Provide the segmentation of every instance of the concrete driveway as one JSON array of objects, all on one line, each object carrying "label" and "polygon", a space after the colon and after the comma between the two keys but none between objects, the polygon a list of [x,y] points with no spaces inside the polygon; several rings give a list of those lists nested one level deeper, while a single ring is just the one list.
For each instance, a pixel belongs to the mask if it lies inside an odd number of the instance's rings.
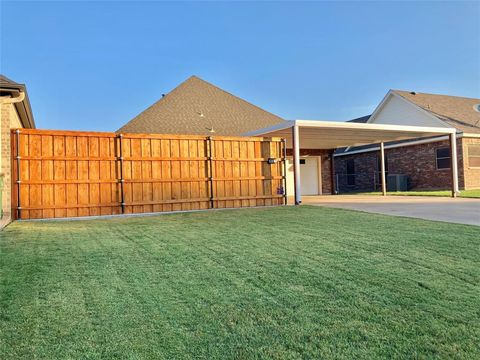
[{"label": "concrete driveway", "polygon": [[324,196],[302,196],[302,204],[349,209],[381,214],[416,218],[480,226],[480,199],[438,197],[418,196],[389,196],[385,197],[379,196],[346,195],[328,195]]}]

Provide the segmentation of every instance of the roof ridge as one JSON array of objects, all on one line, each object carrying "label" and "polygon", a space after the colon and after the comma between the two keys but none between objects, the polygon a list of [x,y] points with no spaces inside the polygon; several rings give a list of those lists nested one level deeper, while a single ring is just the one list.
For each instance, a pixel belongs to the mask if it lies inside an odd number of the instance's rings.
[{"label": "roof ridge", "polygon": [[197,79],[208,85],[213,87],[233,97],[238,99],[260,110],[268,113],[277,117],[278,117],[283,120],[286,121],[284,118],[271,112],[264,109],[232,93],[221,88],[216,85],[209,82],[203,79],[196,75],[193,75],[179,85],[177,86],[180,86],[185,83],[192,78]]},{"label": "roof ridge", "polygon": [[477,100],[480,102],[480,98],[468,97],[463,96],[459,96],[444,94],[427,93],[425,92],[412,91],[396,89],[391,89],[391,91],[397,93],[403,97],[402,93],[406,93],[411,94],[412,92],[416,93],[411,95],[419,94],[433,96],[439,96],[456,98],[460,99]]},{"label": "roof ridge", "polygon": [[[153,103],[120,128],[116,132],[136,132],[200,134],[206,133],[206,129],[210,131],[214,128],[219,135],[238,135],[256,129],[285,122],[285,119],[266,110],[203,79],[196,75],[191,75],[171,90],[164,96]],[[208,122],[210,126],[206,128],[204,122]],[[199,119],[197,115],[201,117],[207,119]]]}]

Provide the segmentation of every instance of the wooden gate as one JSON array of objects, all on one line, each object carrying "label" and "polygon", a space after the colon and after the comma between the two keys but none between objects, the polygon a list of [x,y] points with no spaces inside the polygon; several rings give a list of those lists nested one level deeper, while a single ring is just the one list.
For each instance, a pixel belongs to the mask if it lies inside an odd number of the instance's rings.
[{"label": "wooden gate", "polygon": [[52,218],[187,210],[278,205],[286,204],[285,181],[285,142],[280,138],[240,137],[213,137],[178,135],[128,134],[21,129],[12,131],[13,181],[12,213],[18,219]]}]

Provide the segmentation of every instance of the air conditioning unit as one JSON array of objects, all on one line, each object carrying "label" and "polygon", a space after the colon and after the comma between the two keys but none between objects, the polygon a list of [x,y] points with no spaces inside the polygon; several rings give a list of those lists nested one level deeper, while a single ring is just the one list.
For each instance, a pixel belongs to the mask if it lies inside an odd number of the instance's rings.
[{"label": "air conditioning unit", "polygon": [[400,174],[394,174],[392,175],[388,175],[387,178],[387,191],[390,192],[404,191],[408,191],[408,175]]}]

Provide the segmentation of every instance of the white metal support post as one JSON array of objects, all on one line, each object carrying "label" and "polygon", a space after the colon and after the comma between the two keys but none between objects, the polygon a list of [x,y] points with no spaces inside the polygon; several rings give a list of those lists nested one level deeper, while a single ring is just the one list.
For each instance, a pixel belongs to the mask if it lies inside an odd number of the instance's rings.
[{"label": "white metal support post", "polygon": [[456,136],[456,132],[454,132],[450,134],[450,148],[451,160],[450,165],[451,165],[452,187],[452,197],[456,197],[459,192],[458,181],[458,160],[457,153]]},{"label": "white metal support post", "polygon": [[299,127],[295,124],[292,128],[293,151],[294,173],[295,205],[301,205],[301,194],[300,171],[300,152],[299,131]]},{"label": "white metal support post", "polygon": [[385,165],[385,155],[384,142],[381,142],[380,145],[381,165],[381,179],[382,195],[385,196],[386,196],[387,192],[386,184]]}]

